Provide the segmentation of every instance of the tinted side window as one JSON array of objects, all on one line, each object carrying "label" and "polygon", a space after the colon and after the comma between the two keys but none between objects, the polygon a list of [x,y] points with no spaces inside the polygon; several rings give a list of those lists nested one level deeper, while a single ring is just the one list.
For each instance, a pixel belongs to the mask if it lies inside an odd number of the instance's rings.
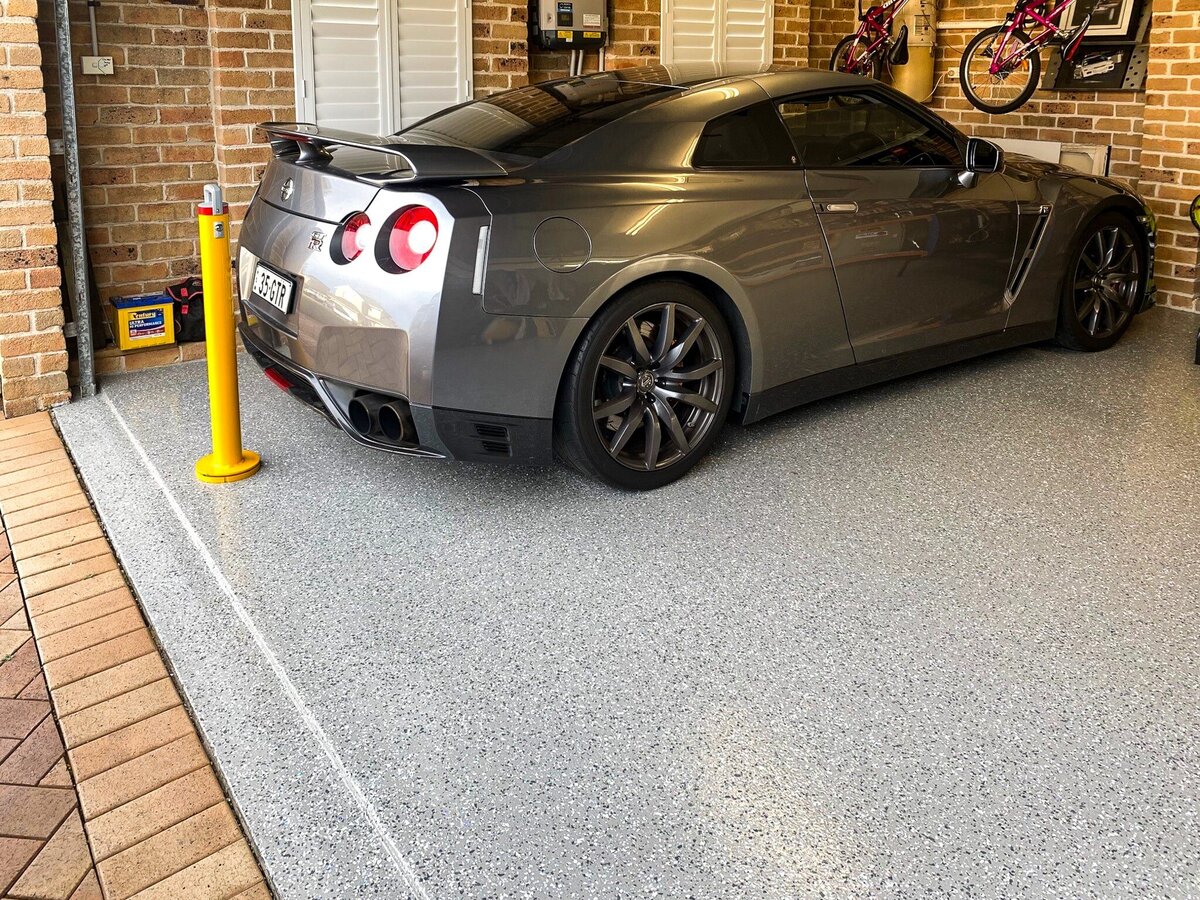
[{"label": "tinted side window", "polygon": [[778,107],[779,113],[794,144],[802,165],[810,168],[867,166],[876,167],[908,166],[919,167],[963,167],[963,162],[957,146],[952,139],[904,110],[872,95],[842,93],[782,101]]},{"label": "tinted side window", "polygon": [[776,112],[770,103],[765,102],[715,119],[706,125],[694,153],[692,162],[695,167],[741,168],[790,167],[795,163],[794,151]]}]

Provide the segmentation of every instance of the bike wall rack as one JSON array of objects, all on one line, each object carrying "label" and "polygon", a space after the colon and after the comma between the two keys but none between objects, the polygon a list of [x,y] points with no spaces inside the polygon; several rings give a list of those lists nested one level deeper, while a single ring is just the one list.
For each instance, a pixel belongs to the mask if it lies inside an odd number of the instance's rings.
[{"label": "bike wall rack", "polygon": [[1153,5],[1151,0],[1143,0],[1135,40],[1128,41],[1104,39],[1100,38],[1090,41],[1085,37],[1077,57],[1086,57],[1088,53],[1103,49],[1128,48],[1131,54],[1120,86],[1105,87],[1059,86],[1059,78],[1063,63],[1061,55],[1057,52],[1050,54],[1040,86],[1040,90],[1055,91],[1065,91],[1140,92],[1144,89],[1149,57],[1149,38]]}]

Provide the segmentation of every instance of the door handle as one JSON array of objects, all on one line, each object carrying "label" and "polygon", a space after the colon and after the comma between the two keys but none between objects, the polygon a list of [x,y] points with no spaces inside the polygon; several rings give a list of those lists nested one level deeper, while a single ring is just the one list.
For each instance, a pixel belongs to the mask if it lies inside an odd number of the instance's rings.
[{"label": "door handle", "polygon": [[854,213],[858,212],[858,206],[857,202],[850,201],[848,202],[839,202],[825,203],[821,204],[821,211],[827,213]]}]

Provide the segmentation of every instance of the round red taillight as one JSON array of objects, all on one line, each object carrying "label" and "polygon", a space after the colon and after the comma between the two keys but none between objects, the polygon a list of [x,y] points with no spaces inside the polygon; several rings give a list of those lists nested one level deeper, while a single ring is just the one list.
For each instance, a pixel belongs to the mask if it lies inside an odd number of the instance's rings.
[{"label": "round red taillight", "polygon": [[371,238],[370,219],[365,213],[359,212],[352,215],[345,220],[339,228],[332,250],[332,255],[336,262],[347,263],[358,257],[364,249],[370,245]]},{"label": "round red taillight", "polygon": [[411,271],[420,265],[430,254],[434,248],[438,235],[438,225],[436,216],[432,210],[422,205],[404,209],[395,219],[388,237],[388,255],[390,260],[399,271]]}]

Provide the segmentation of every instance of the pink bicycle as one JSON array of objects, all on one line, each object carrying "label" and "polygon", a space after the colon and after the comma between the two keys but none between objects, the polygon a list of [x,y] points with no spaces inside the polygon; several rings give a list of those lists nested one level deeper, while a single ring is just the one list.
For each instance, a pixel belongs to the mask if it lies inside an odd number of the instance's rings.
[{"label": "pink bicycle", "polygon": [[[1059,26],[1063,14],[1077,0],[1017,0],[1014,10],[1006,15],[1004,24],[980,31],[968,44],[960,63],[960,81],[968,100],[981,111],[994,114],[1006,113],[1025,105],[1037,88],[1041,70],[1040,49],[1047,44],[1058,42],[1064,61],[1072,61],[1091,21],[1091,11],[1073,29]],[[1036,30],[1032,37],[1025,31],[1027,25]]]},{"label": "pink bicycle", "polygon": [[860,0],[859,26],[856,32],[841,39],[836,46],[830,61],[831,70],[880,79],[885,63],[902,64],[907,61],[907,27],[902,27],[899,38],[893,42],[892,30],[895,17],[909,0],[886,0],[881,4],[872,6],[862,13]]}]

